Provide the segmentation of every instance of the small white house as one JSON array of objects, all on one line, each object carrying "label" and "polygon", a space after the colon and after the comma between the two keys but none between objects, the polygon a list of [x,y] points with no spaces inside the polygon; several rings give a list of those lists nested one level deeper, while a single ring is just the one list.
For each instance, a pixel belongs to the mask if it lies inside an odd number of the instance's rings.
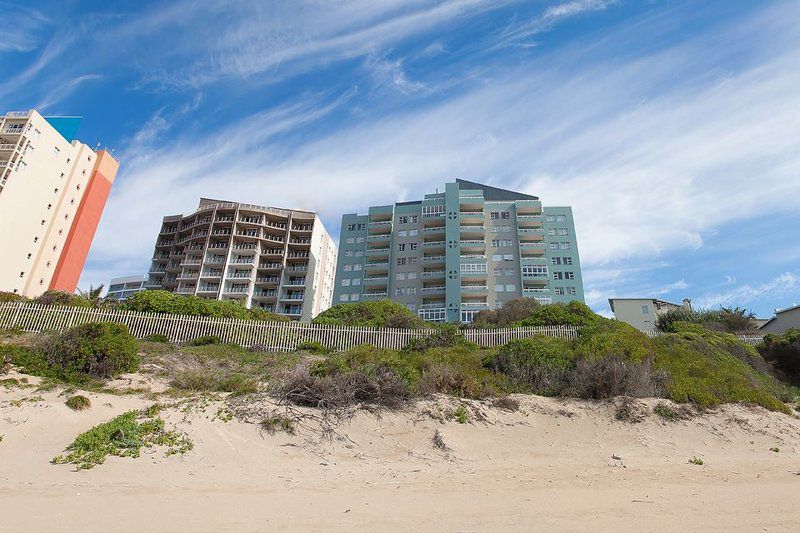
[{"label": "small white house", "polygon": [[609,298],[609,305],[616,319],[629,324],[643,332],[652,332],[655,328],[656,320],[659,315],[673,309],[680,309],[684,308],[691,309],[691,301],[688,299],[684,299],[682,304],[678,304],[654,298]]},{"label": "small white house", "polygon": [[785,309],[777,309],[774,317],[769,320],[760,327],[758,331],[765,333],[783,333],[789,329],[794,328],[800,329],[800,305],[795,305]]}]

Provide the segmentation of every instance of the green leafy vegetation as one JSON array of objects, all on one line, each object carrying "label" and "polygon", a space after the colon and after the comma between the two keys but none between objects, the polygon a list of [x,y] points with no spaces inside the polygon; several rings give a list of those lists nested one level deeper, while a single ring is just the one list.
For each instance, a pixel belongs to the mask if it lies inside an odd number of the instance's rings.
[{"label": "green leafy vegetation", "polygon": [[453,412],[453,416],[456,421],[461,424],[466,424],[469,420],[469,412],[464,404],[459,404]]},{"label": "green leafy vegetation", "polygon": [[306,341],[298,344],[296,348],[297,351],[304,351],[313,354],[321,355],[329,352],[329,350],[319,342],[315,341]]},{"label": "green leafy vegetation", "polygon": [[572,301],[566,304],[557,303],[537,306],[529,316],[513,323],[512,326],[518,327],[531,326],[556,326],[565,325],[584,326],[602,318],[592,312],[590,308],[581,302],[576,301]]},{"label": "green leafy vegetation", "polygon": [[704,461],[702,459],[698,458],[695,456],[696,457],[692,457],[688,462],[691,464],[700,466],[704,465]]},{"label": "green leafy vegetation", "polygon": [[777,369],[782,372],[792,381],[796,384],[800,384],[800,329],[792,328],[781,334],[767,334],[764,338],[762,343],[758,347],[758,352],[762,355],[764,359],[774,364]]},{"label": "green leafy vegetation", "polygon": [[691,418],[691,412],[687,407],[683,406],[676,408],[673,407],[664,402],[658,402],[653,408],[653,413],[658,416],[663,420],[675,422],[675,421],[684,420]]},{"label": "green leafy vegetation", "polygon": [[203,346],[221,344],[221,340],[218,336],[214,335],[208,335],[204,336],[198,337],[188,342],[187,345],[192,346]]},{"label": "green leafy vegetation", "polygon": [[661,314],[656,321],[656,329],[663,332],[676,333],[682,330],[680,323],[688,323],[698,325],[704,329],[714,331],[735,333],[740,332],[744,333],[755,330],[757,326],[753,313],[741,308],[723,308],[716,310],[694,310],[686,308],[674,309]]},{"label": "green leafy vegetation", "polygon": [[49,290],[34,299],[34,302],[38,304],[51,305],[56,305],[76,307],[94,307],[94,303],[91,299],[78,295],[62,291],[53,290]]},{"label": "green leafy vegetation", "polygon": [[164,334],[150,334],[143,339],[150,342],[163,343],[169,343],[170,341],[169,337]]},{"label": "green leafy vegetation", "polygon": [[260,424],[261,428],[270,434],[274,434],[279,431],[281,431],[291,435],[295,435],[295,428],[294,421],[289,417],[282,415],[273,415],[263,419]]},{"label": "green leafy vegetation", "polygon": [[319,324],[370,327],[414,329],[431,327],[431,325],[420,318],[403,305],[389,300],[380,300],[382,301],[336,304],[313,319],[312,323]]},{"label": "green leafy vegetation", "polygon": [[487,310],[477,313],[469,327],[474,328],[483,328],[508,327],[515,323],[522,321],[530,317],[541,307],[539,303],[532,298],[518,298],[506,302],[500,309],[494,310]]},{"label": "green leafy vegetation", "polygon": [[65,402],[66,406],[73,410],[80,411],[91,408],[91,401],[85,396],[80,395],[76,395],[68,398]]},{"label": "green leafy vegetation", "polygon": [[222,301],[206,299],[195,296],[185,296],[162,290],[154,290],[152,291],[140,291],[130,296],[121,306],[122,308],[135,311],[146,312],[227,318],[248,319],[264,321],[289,321],[287,317],[267,312],[261,309],[248,309],[234,301]]},{"label": "green leafy vegetation", "polygon": [[161,418],[149,416],[139,411],[129,411],[106,422],[98,425],[79,435],[65,450],[66,454],[55,457],[51,462],[55,464],[75,464],[78,470],[89,469],[105,462],[107,456],[129,457],[134,458],[139,457],[142,448],[157,446],[167,446],[166,455],[188,452],[194,446],[186,436],[174,431],[165,431],[164,422]]},{"label": "green leafy vegetation", "polygon": [[212,372],[202,369],[188,369],[180,371],[171,381],[170,385],[177,389],[194,392],[229,392],[235,395],[240,395],[257,392],[258,388],[258,380],[243,373]]}]

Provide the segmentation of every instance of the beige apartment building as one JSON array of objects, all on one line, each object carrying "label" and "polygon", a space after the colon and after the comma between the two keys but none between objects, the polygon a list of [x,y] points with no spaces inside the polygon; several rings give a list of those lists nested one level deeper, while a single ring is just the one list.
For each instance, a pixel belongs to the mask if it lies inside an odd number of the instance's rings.
[{"label": "beige apartment building", "polygon": [[0,289],[34,298],[50,288],[74,293],[108,195],[118,169],[118,162],[106,151],[95,151],[73,138],[81,119],[77,117],[44,117],[34,110],[10,113],[0,116],[0,228],[0,248],[4,257],[0,264]]},{"label": "beige apartment building", "polygon": [[197,211],[188,215],[165,216],[156,242],[147,288],[166,290],[181,294],[221,300],[236,300],[248,308],[256,307],[287,316],[293,319],[307,321],[331,306],[337,257],[337,249],[319,218],[312,212],[261,206],[201,198]]}]

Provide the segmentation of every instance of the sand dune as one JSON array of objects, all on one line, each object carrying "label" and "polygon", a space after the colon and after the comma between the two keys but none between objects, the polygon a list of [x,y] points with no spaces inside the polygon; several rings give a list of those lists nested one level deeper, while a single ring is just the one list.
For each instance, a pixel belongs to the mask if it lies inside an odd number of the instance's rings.
[{"label": "sand dune", "polygon": [[[399,530],[404,531],[676,531],[742,530],[795,531],[800,527],[800,419],[755,408],[729,405],[686,421],[666,422],[652,414],[639,423],[615,421],[613,402],[595,403],[520,396],[521,410],[506,412],[480,402],[469,402],[470,423],[435,419],[458,402],[447,398],[420,402],[405,411],[375,414],[362,411],[340,424],[333,439],[320,438],[319,432],[302,428],[296,436],[262,433],[257,425],[218,417],[225,404],[219,400],[189,409],[171,408],[161,413],[168,426],[187,432],[195,448],[183,456],[164,457],[163,450],[149,449],[138,459],[112,457],[92,470],[76,472],[72,466],[48,464],[79,433],[122,412],[154,403],[134,395],[88,394],[94,407],[80,413],[68,409],[59,393],[0,387],[0,527],[4,531],[167,531],[186,530],[219,531]],[[432,445],[432,437],[437,428],[449,450],[441,452]],[[703,466],[688,463],[692,456],[703,459]],[[41,400],[12,402],[40,395]],[[658,400],[643,401],[651,408]]]}]

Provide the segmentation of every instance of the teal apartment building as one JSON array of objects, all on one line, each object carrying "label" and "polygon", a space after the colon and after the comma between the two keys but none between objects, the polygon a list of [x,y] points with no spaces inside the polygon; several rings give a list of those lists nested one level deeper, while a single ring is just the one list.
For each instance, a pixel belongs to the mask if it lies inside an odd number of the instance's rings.
[{"label": "teal apartment building", "polygon": [[393,205],[370,207],[366,215],[349,214],[343,215],[332,304],[390,299],[406,306],[424,319],[437,322],[470,322],[479,311],[499,308],[507,301],[521,297],[531,297],[542,303],[584,301],[578,250],[571,207],[543,207],[538,197],[459,179],[445,185],[445,191],[426,195],[422,201],[399,202]]}]

